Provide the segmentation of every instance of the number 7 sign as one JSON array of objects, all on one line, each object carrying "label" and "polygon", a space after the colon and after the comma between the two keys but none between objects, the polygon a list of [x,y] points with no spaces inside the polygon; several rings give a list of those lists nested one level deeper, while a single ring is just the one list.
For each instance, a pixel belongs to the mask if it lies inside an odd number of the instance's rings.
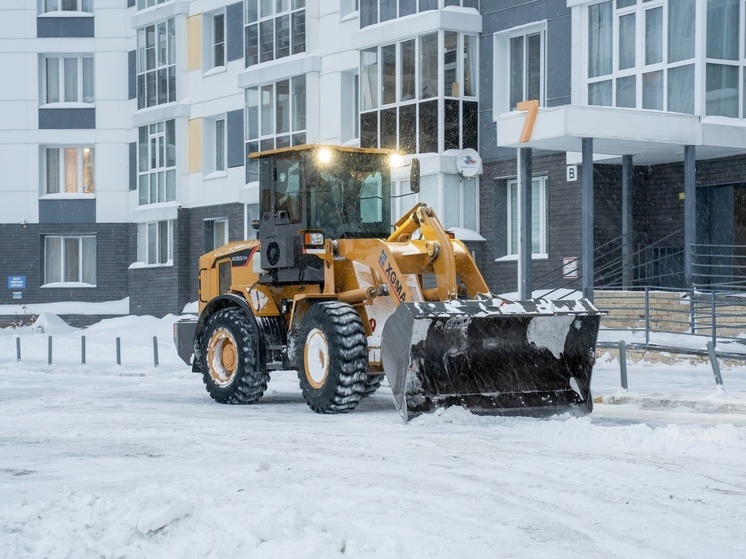
[{"label": "number 7 sign", "polygon": [[524,143],[530,140],[533,128],[538,112],[539,104],[539,100],[530,100],[528,101],[524,101],[517,104],[516,109],[520,111],[527,111],[526,118],[519,138],[519,142]]}]

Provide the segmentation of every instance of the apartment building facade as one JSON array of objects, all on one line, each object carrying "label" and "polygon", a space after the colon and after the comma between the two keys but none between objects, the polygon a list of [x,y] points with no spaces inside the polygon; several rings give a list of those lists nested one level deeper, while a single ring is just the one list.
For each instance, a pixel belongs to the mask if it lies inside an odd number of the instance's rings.
[{"label": "apartment building facade", "polygon": [[[584,270],[566,264],[623,233],[629,249],[664,238],[671,247],[691,241],[746,245],[746,181],[743,177],[746,39],[743,0],[498,0],[491,2],[472,0],[42,0],[5,5],[0,23],[0,59],[10,75],[0,95],[3,176],[0,180],[0,262],[8,283],[0,305],[58,301],[109,301],[129,297],[130,312],[140,314],[178,313],[197,297],[197,260],[199,255],[229,240],[252,238],[258,213],[257,171],[248,156],[257,151],[314,142],[393,148],[419,156],[422,170],[421,192],[410,193],[406,169],[395,175],[394,218],[420,200],[434,206],[445,225],[470,246],[493,291],[515,291],[520,275],[522,216],[531,216],[531,276],[581,286]],[[531,151],[531,211],[521,207],[518,149]],[[527,142],[519,139],[527,114],[515,105],[531,98],[539,101],[534,130]],[[481,174],[469,177],[458,171],[459,156],[472,148],[482,156]],[[583,173],[592,168],[590,234]],[[591,159],[580,155],[591,139]]]},{"label": "apartment building facade", "polygon": [[[541,1],[482,2],[483,28],[480,51],[484,87],[480,99],[480,149],[485,169],[480,192],[481,232],[488,240],[478,257],[492,287],[505,292],[518,288],[519,266],[518,149],[532,153],[531,248],[533,287],[549,285],[588,286],[605,282],[602,271],[581,264],[586,259],[604,265],[604,252],[616,246],[625,260],[620,285],[631,286],[637,282],[660,286],[687,287],[708,271],[697,267],[697,251],[726,251],[732,266],[746,240],[744,195],[746,191],[745,63],[746,59],[746,4],[739,0],[551,0]],[[528,113],[515,110],[518,101],[539,99],[532,135],[526,142],[520,138]]]}]

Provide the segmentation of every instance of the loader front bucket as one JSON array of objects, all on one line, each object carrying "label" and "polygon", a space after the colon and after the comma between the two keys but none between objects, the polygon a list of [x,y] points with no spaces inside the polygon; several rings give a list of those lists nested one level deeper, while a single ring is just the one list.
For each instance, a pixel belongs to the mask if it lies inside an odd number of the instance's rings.
[{"label": "loader front bucket", "polygon": [[592,410],[590,390],[591,376],[601,313],[587,300],[551,301],[541,300],[517,301],[495,298],[464,301],[402,303],[387,321],[382,336],[382,355],[383,367],[392,388],[398,410],[405,421],[441,407],[462,406],[477,414],[542,416],[566,412],[584,414]]}]

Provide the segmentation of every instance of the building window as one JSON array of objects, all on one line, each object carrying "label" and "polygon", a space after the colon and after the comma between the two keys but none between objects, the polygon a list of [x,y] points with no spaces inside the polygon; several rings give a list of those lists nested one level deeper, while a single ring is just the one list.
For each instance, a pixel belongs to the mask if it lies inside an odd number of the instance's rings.
[{"label": "building window", "polygon": [[46,235],[44,239],[44,286],[53,286],[57,284],[63,284],[67,287],[73,287],[77,286],[88,287],[96,285],[96,236],[60,236]]},{"label": "building window", "polygon": [[247,67],[296,54],[305,52],[306,40],[305,0],[245,0],[245,66]]},{"label": "building window", "polygon": [[205,118],[204,152],[205,156],[204,163],[204,169],[206,174],[217,173],[224,175],[227,167],[226,142],[226,120],[224,115],[220,115],[219,117]]},{"label": "building window", "polygon": [[[363,50],[360,55],[360,143],[362,147],[396,148],[408,153],[441,152],[448,149],[477,148],[477,47],[476,36],[447,31],[424,34],[417,38]],[[439,62],[439,53],[444,51],[442,68]],[[443,103],[443,110],[439,112],[439,98]],[[440,129],[444,130],[440,142]]]},{"label": "building window", "polygon": [[360,0],[358,3],[361,16],[360,24],[361,28],[381,22],[383,22],[421,12],[438,9],[443,7],[452,6],[468,7],[478,9],[479,4],[478,0]]},{"label": "building window", "polygon": [[[426,175],[421,177],[419,193],[412,193],[409,180],[401,180],[391,185],[395,195],[392,201],[392,222],[396,221],[417,203],[424,203],[433,208],[446,229],[461,228],[478,231],[478,190],[476,177],[462,178],[456,175],[444,174],[440,175]],[[443,191],[443,203],[441,204],[439,193]],[[442,189],[440,185],[441,179],[443,183]]]},{"label": "building window", "polygon": [[220,218],[218,219],[209,219],[204,221],[205,252],[209,252],[226,244],[229,240],[228,218]]},{"label": "building window", "polygon": [[[274,149],[305,144],[306,140],[306,76],[297,76],[272,83],[246,89],[246,124],[247,154]],[[256,160],[249,160],[247,183],[256,179]]]},{"label": "building window", "polygon": [[43,55],[42,60],[43,75],[42,80],[42,105],[57,103],[80,103],[91,104],[95,101],[94,92],[94,65],[92,56],[68,55]]},{"label": "building window", "polygon": [[259,203],[253,203],[251,204],[244,204],[244,240],[252,240],[257,239],[258,235],[259,220],[260,214]]},{"label": "building window", "polygon": [[137,260],[142,263],[152,265],[159,265],[170,264],[173,260],[173,220],[143,223],[137,225]]},{"label": "building window", "polygon": [[[619,0],[607,1],[587,6],[587,101],[589,105],[611,106],[660,110],[693,114],[702,112],[695,106],[695,89],[697,85],[695,65],[701,63],[704,53],[696,51],[696,18],[698,7],[696,0]],[[742,62],[738,55],[741,44],[739,37],[739,0],[707,0],[707,114],[722,114],[726,116],[738,116],[738,75]],[[721,56],[733,62],[725,62],[735,70],[722,70]]]},{"label": "building window", "polygon": [[[535,255],[547,255],[547,177],[534,177],[532,181],[531,202],[531,214],[532,226],[531,231],[532,243],[531,252]],[[507,183],[507,255],[517,255],[519,250],[518,244],[520,223],[518,191],[518,180],[512,180]]]},{"label": "building window", "polygon": [[63,12],[76,12],[93,13],[93,0],[42,0],[42,13],[47,14],[53,14]]},{"label": "building window", "polygon": [[176,101],[176,69],[175,20],[173,18],[137,30],[137,87],[138,109],[154,106]]},{"label": "building window", "polygon": [[176,200],[176,171],[175,120],[168,121],[139,127],[138,132],[138,178],[139,204],[142,205]]},{"label": "building window", "polygon": [[360,1],[358,0],[341,0],[340,7],[340,14],[342,18],[352,13],[359,11],[359,7]]},{"label": "building window", "polygon": [[42,195],[53,194],[91,194],[95,193],[94,176],[94,148],[89,146],[80,147],[49,147],[43,148],[43,172],[44,182],[42,190]]},{"label": "building window", "polygon": [[205,61],[205,70],[224,67],[226,65],[225,24],[225,11],[222,10],[205,15],[203,24],[204,32],[204,47],[203,58]]},{"label": "building window", "polygon": [[137,0],[137,10],[141,10],[171,1],[169,0]]},{"label": "building window", "polygon": [[544,31],[510,38],[510,107],[513,111],[518,103],[529,100],[538,100],[541,106],[545,106],[544,95]]}]

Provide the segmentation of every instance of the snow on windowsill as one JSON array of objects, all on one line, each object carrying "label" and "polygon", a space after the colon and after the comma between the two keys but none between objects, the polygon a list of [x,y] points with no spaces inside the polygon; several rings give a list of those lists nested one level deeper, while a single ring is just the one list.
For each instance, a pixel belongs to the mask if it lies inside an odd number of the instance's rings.
[{"label": "snow on windowsill", "polygon": [[66,18],[89,17],[94,17],[94,14],[90,12],[76,11],[52,11],[40,14],[36,17],[43,17]]},{"label": "snow on windowsill", "polygon": [[154,268],[158,268],[173,267],[173,260],[169,260],[164,263],[150,264],[142,262],[135,262],[129,265],[128,269],[137,269]]},{"label": "snow on windowsill", "polygon": [[203,73],[203,77],[207,77],[218,74],[224,73],[228,70],[226,66],[217,66],[209,69]]},{"label": "snow on windowsill", "polygon": [[453,233],[458,240],[465,241],[485,241],[487,240],[477,232],[473,230],[465,228],[456,227],[452,227],[447,230]]},{"label": "snow on windowsill", "polygon": [[[510,262],[518,260],[518,255],[506,255],[495,259],[495,262]],[[544,253],[536,253],[532,255],[532,260],[548,260],[548,254]]]},{"label": "snow on windowsill", "polygon": [[176,201],[169,201],[167,202],[161,202],[145,204],[140,205],[132,211],[134,212],[163,208],[174,207],[178,207],[181,205]]},{"label": "snow on windowsill", "polygon": [[48,103],[40,105],[39,109],[91,109],[95,108],[95,103],[91,102],[56,102],[52,103]]},{"label": "snow on windowsill", "polygon": [[84,282],[50,282],[52,283],[47,283],[40,286],[42,288],[94,288],[97,286],[95,284],[91,284]]},{"label": "snow on windowsill", "polygon": [[45,194],[40,196],[39,200],[49,200],[72,199],[95,199],[96,196],[95,193],[55,193],[53,194]]},{"label": "snow on windowsill", "polygon": [[225,171],[213,171],[204,176],[203,179],[205,181],[218,179],[227,177],[227,172]]},{"label": "snow on windowsill", "polygon": [[359,19],[359,12],[360,11],[356,10],[354,11],[349,13],[345,15],[340,18],[340,22],[352,21],[353,20]]}]

